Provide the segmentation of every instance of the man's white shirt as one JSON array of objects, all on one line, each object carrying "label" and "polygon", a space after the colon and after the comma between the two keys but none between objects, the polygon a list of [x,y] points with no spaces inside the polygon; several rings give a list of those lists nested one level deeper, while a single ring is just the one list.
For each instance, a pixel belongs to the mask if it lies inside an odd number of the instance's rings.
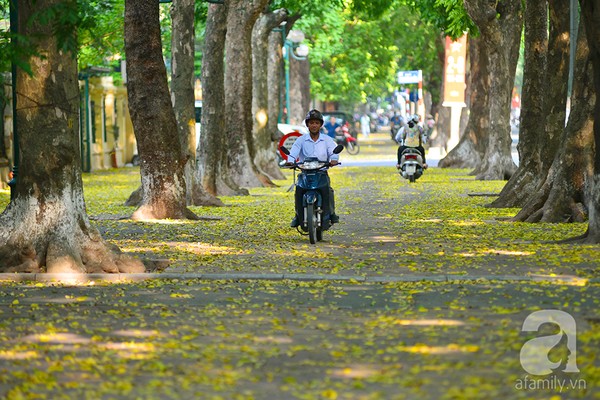
[{"label": "man's white shirt", "polygon": [[303,162],[306,157],[315,157],[319,160],[325,162],[339,159],[339,155],[333,153],[333,151],[337,145],[337,144],[332,138],[325,134],[321,133],[316,141],[311,138],[310,134],[305,134],[299,137],[294,143],[290,151],[290,155],[288,157],[288,162],[295,162],[297,158],[299,162]]}]

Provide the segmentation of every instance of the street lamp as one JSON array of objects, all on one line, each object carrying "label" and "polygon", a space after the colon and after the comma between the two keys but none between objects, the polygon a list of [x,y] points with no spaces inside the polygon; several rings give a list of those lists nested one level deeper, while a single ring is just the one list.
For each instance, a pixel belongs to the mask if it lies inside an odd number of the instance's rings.
[{"label": "street lamp", "polygon": [[[289,69],[289,59],[290,55],[297,60],[306,60],[309,52],[309,47],[305,44],[300,43],[304,41],[305,37],[304,33],[300,30],[296,29],[290,31],[286,38],[285,33],[285,20],[278,30],[282,31],[283,46],[282,53],[283,53],[285,76],[285,91],[286,95],[285,100],[285,105],[287,109],[286,116],[286,123],[290,124],[290,99],[289,88],[290,84]],[[280,107],[279,122],[281,122],[283,112],[282,111],[283,107]]]}]

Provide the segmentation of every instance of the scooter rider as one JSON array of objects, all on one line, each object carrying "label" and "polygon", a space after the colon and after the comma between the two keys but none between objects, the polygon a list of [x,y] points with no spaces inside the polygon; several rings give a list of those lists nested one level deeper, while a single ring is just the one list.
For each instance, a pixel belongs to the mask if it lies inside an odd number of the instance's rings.
[{"label": "scooter rider", "polygon": [[[332,152],[337,145],[335,141],[325,133],[321,133],[321,127],[323,126],[324,120],[320,111],[313,109],[308,112],[305,118],[305,123],[310,133],[301,136],[294,142],[287,160],[287,165],[293,165],[297,158],[302,163],[306,157],[315,157],[322,161],[329,160],[329,164],[333,166],[338,164],[339,155]],[[323,210],[325,215],[330,214],[330,219],[331,223],[335,223],[339,222],[339,217],[335,214],[334,199],[334,192],[330,185],[329,176],[327,178],[329,189],[321,193],[323,204]],[[289,226],[296,227],[300,225],[302,212],[302,201],[305,190],[296,186],[295,195],[295,205],[296,215]]]},{"label": "scooter rider", "polygon": [[415,113],[408,121],[408,123],[400,129],[396,135],[395,139],[400,145],[398,149],[397,156],[398,161],[397,168],[401,168],[401,158],[402,152],[408,148],[416,148],[421,154],[423,161],[423,168],[426,169],[427,167],[425,156],[425,150],[423,146],[424,138],[424,129],[419,123],[420,117]]}]

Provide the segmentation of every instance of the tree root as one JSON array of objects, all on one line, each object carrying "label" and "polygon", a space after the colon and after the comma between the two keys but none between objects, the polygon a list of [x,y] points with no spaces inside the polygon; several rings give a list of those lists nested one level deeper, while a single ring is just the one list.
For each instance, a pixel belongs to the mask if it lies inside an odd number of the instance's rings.
[{"label": "tree root", "polygon": [[40,237],[36,244],[32,242],[20,245],[13,242],[0,247],[0,272],[21,273],[72,273],[76,274],[95,273],[141,273],[146,271],[142,262],[124,254],[117,248],[105,242],[97,232],[89,236],[84,234],[76,235],[77,240],[70,240],[60,236],[53,235],[48,238]]},{"label": "tree root", "polygon": [[522,207],[526,204],[528,197],[540,182],[535,182],[535,177],[533,173],[524,166],[524,167],[518,169],[503,188],[498,198],[491,203],[487,205],[487,207],[494,208],[503,208]]}]

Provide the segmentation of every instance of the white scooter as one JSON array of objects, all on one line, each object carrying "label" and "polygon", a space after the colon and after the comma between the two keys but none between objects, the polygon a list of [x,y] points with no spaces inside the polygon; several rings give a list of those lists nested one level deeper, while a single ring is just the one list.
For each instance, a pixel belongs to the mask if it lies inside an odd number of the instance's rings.
[{"label": "white scooter", "polygon": [[401,153],[401,158],[400,167],[398,171],[403,178],[408,179],[412,183],[422,175],[424,170],[423,165],[423,159],[420,151],[415,148],[407,148]]}]

